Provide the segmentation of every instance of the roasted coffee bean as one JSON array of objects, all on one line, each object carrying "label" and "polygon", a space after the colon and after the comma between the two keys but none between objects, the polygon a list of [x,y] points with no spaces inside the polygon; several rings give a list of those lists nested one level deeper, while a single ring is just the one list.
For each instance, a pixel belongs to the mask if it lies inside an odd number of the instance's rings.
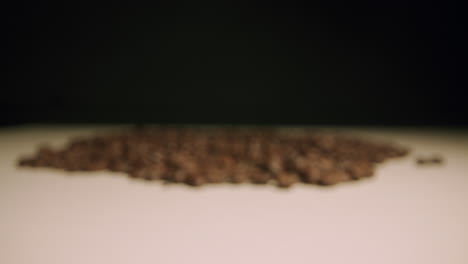
[{"label": "roasted coffee bean", "polygon": [[145,170],[146,169],[135,169],[131,171],[127,174],[131,177],[134,178],[145,178],[147,173]]},{"label": "roasted coffee bean", "polygon": [[41,147],[38,151],[38,158],[41,160],[48,160],[53,158],[54,157],[54,153],[53,150],[48,147]]},{"label": "roasted coffee bean", "polygon": [[238,184],[247,182],[248,180],[249,182],[249,176],[246,172],[242,171],[239,171],[231,173],[230,177],[228,177],[229,181],[232,183]]},{"label": "roasted coffee bean", "polygon": [[280,155],[274,154],[276,155],[271,156],[268,163],[269,170],[274,173],[279,173],[284,171],[284,166],[282,157]]},{"label": "roasted coffee bean", "polygon": [[189,176],[189,174],[185,171],[181,170],[177,170],[179,171],[174,172],[173,177],[174,178],[172,178],[174,182],[182,183],[186,181],[186,180]]},{"label": "roasted coffee bean", "polygon": [[83,170],[92,171],[96,171],[103,170],[107,168],[107,162],[105,161],[97,161],[95,162],[91,162],[81,168],[85,169]]},{"label": "roasted coffee bean", "polygon": [[24,159],[20,159],[18,163],[19,166],[31,166],[31,167],[35,166],[36,162],[37,161],[33,158],[22,158]]},{"label": "roasted coffee bean", "polygon": [[250,171],[249,175],[252,183],[257,184],[265,184],[269,182],[272,178],[271,175],[267,172],[255,169]]},{"label": "roasted coffee bean", "polygon": [[429,156],[420,156],[416,158],[416,163],[419,165],[439,165],[443,163],[443,159],[441,156],[437,155],[433,155]]},{"label": "roasted coffee bean", "polygon": [[288,172],[284,172],[276,176],[276,180],[278,187],[284,188],[288,188],[294,184],[294,183],[298,182],[299,178],[296,174]]},{"label": "roasted coffee bean", "polygon": [[132,171],[132,169],[128,161],[120,159],[116,160],[115,159],[111,159],[108,165],[110,171],[123,172],[128,172]]},{"label": "roasted coffee bean", "polygon": [[348,160],[340,164],[340,167],[344,170],[350,175],[352,179],[357,179],[372,176],[373,172],[373,164],[367,161],[352,161]]},{"label": "roasted coffee bean", "polygon": [[332,185],[349,180],[350,179],[350,175],[348,175],[345,171],[337,169],[332,169],[334,170],[327,171],[322,177],[319,181],[319,184],[324,185]]},{"label": "roasted coffee bean", "polygon": [[300,172],[300,176],[301,175],[304,182],[310,184],[314,184],[319,182],[319,181],[322,177],[323,173],[323,169],[320,169],[319,167],[312,164],[311,164],[304,170]]},{"label": "roasted coffee bean", "polygon": [[184,182],[189,185],[194,186],[200,186],[204,184],[205,182],[205,181],[201,176],[195,175],[189,175],[185,180]]},{"label": "roasted coffee bean", "polygon": [[220,183],[225,182],[225,171],[221,169],[215,167],[208,170],[204,173],[205,178],[207,183]]},{"label": "roasted coffee bean", "polygon": [[442,164],[443,162],[443,158],[440,156],[433,156],[431,162],[434,164]]}]

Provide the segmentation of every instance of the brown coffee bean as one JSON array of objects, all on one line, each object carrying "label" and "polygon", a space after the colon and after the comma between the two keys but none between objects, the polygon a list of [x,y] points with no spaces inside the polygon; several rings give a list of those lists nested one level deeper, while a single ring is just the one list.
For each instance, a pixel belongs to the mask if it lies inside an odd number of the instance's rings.
[{"label": "brown coffee bean", "polygon": [[127,160],[120,159],[116,159],[118,160],[113,159],[111,160],[110,160],[108,165],[109,169],[109,170],[119,172],[127,172],[131,171],[131,167]]},{"label": "brown coffee bean", "polygon": [[185,182],[189,175],[186,171],[181,170],[177,170],[179,171],[174,172],[173,177],[174,178],[172,178],[174,182],[182,183]]},{"label": "brown coffee bean", "polygon": [[277,155],[274,155],[270,157],[269,162],[268,161],[269,170],[274,173],[279,173],[283,171],[284,171],[284,169],[283,160],[281,156]]},{"label": "brown coffee bean", "polygon": [[143,169],[135,169],[128,172],[128,175],[133,178],[145,178],[146,176],[146,171]]},{"label": "brown coffee bean", "polygon": [[301,174],[304,182],[310,184],[314,184],[318,182],[322,177],[323,173],[323,170],[317,166],[311,164],[304,170],[300,172],[302,172]]},{"label": "brown coffee bean", "polygon": [[340,167],[344,170],[350,175],[352,179],[357,179],[365,177],[369,177],[372,176],[373,172],[373,164],[367,161],[349,161],[349,160],[340,164]]},{"label": "brown coffee bean", "polygon": [[231,173],[230,177],[228,178],[231,183],[240,184],[240,183],[244,183],[249,181],[249,177],[245,172],[241,172],[237,171],[238,172]]},{"label": "brown coffee bean", "polygon": [[333,169],[336,165],[334,161],[331,159],[327,157],[321,157],[314,163],[314,167],[315,166],[323,170],[329,170]]},{"label": "brown coffee bean", "polygon": [[441,156],[433,156],[431,162],[434,164],[442,164],[444,160],[443,159]]},{"label": "brown coffee bean", "polygon": [[416,163],[419,165],[439,165],[443,163],[443,159],[441,156],[437,155],[434,155],[430,156],[420,156],[416,158]]},{"label": "brown coffee bean", "polygon": [[205,183],[205,179],[204,181],[203,177],[196,175],[187,175],[189,176],[185,179],[185,183],[192,186],[200,186],[204,184]]},{"label": "brown coffee bean", "polygon": [[205,178],[207,183],[220,183],[224,182],[226,177],[225,175],[226,173],[222,169],[216,168],[211,168],[205,172]]},{"label": "brown coffee bean", "polygon": [[298,182],[299,178],[296,174],[288,172],[284,172],[276,176],[276,180],[278,187],[284,188],[288,188],[291,187],[294,183]]},{"label": "brown coffee bean", "polygon": [[313,162],[309,160],[305,157],[304,156],[300,156],[289,162],[291,162],[294,164],[290,167],[294,168],[292,169],[300,172],[304,172],[307,171],[310,166]]},{"label": "brown coffee bean", "polygon": [[325,173],[319,181],[319,184],[324,185],[332,185],[349,180],[350,179],[350,175],[348,175],[345,171],[337,169],[333,169]]},{"label": "brown coffee bean", "polygon": [[259,170],[252,170],[249,175],[250,177],[251,182],[255,184],[265,184],[269,182],[272,178],[270,174],[268,172],[264,172]]},{"label": "brown coffee bean", "polygon": [[34,158],[22,158],[24,159],[20,159],[18,163],[19,166],[31,166],[31,167],[35,166],[36,163]]}]

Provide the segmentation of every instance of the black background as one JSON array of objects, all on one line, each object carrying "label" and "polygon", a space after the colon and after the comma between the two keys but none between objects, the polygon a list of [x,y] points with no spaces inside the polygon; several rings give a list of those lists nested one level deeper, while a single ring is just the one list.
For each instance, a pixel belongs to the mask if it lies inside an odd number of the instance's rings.
[{"label": "black background", "polygon": [[461,78],[464,27],[460,6],[446,1],[437,3],[398,1],[335,2],[329,1],[306,3],[286,1],[277,4],[230,1],[190,1],[179,3],[143,5],[135,4],[91,5],[78,4],[65,6],[38,1],[17,3],[3,10],[7,19],[4,37],[6,41],[7,85],[0,100],[0,124],[7,125],[26,123],[178,123],[364,125],[395,125],[466,126],[468,109],[464,91],[466,83]]}]

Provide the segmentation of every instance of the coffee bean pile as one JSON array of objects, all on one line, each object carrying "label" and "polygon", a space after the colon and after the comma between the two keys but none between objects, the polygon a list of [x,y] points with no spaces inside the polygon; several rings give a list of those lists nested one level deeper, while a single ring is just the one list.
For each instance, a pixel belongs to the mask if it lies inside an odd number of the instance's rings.
[{"label": "coffee bean pile", "polygon": [[387,159],[405,156],[408,151],[403,148],[388,144],[379,143],[341,135],[315,132],[297,133],[286,133],[270,128],[230,128],[204,129],[170,127],[166,128],[143,128],[133,129],[116,134],[97,135],[87,138],[72,139],[65,148],[56,150],[42,146],[33,157],[21,159],[19,165],[24,166],[60,168],[69,171],[90,171],[107,170],[127,173],[130,177],[186,184],[196,186],[213,183],[244,183],[249,182],[257,184],[275,183],[278,187],[288,187],[298,182],[309,184],[332,185],[337,183],[369,177],[373,175],[375,165]]}]

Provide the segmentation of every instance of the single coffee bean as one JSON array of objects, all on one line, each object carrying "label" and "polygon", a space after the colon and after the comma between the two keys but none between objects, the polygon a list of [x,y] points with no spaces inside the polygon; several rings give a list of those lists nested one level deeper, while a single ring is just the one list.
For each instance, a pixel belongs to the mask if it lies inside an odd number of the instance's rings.
[{"label": "single coffee bean", "polygon": [[373,164],[367,161],[353,161],[347,160],[349,161],[341,162],[340,167],[344,170],[350,175],[352,179],[357,179],[372,176],[373,172]]},{"label": "single coffee bean", "polygon": [[272,178],[269,173],[258,170],[254,170],[249,173],[250,178],[251,182],[255,184],[265,184],[269,182]]},{"label": "single coffee bean", "polygon": [[434,155],[430,156],[420,156],[416,158],[416,163],[419,165],[439,165],[443,163],[443,159],[441,156],[437,155]]},{"label": "single coffee bean", "polygon": [[276,180],[278,187],[284,188],[288,188],[291,187],[294,183],[298,182],[299,178],[296,174],[288,172],[284,172],[276,176]]},{"label": "single coffee bean", "polygon": [[108,162],[105,160],[96,160],[91,162],[86,166],[86,170],[93,171],[104,170],[108,168]]},{"label": "single coffee bean", "polygon": [[143,169],[134,169],[129,172],[128,173],[129,176],[133,178],[145,178],[146,174],[146,171]]},{"label": "single coffee bean", "polygon": [[345,171],[337,169],[334,169],[327,172],[322,177],[319,181],[319,184],[324,185],[332,185],[349,180],[351,178],[350,177]]},{"label": "single coffee bean", "polygon": [[319,167],[312,164],[305,169],[306,170],[301,171],[302,178],[305,183],[312,184],[318,183],[319,181],[322,177],[323,173],[323,169],[319,168]]},{"label": "single coffee bean", "polygon": [[225,172],[221,169],[216,168],[212,168],[208,170],[207,170],[205,174],[205,178],[207,183],[220,183],[225,181]]},{"label": "single coffee bean", "polygon": [[443,162],[443,158],[440,156],[433,156],[431,162],[434,164],[442,164]]},{"label": "single coffee bean", "polygon": [[231,173],[230,177],[228,178],[231,183],[240,184],[240,183],[244,183],[249,181],[249,176],[245,173],[247,172],[240,171],[236,171],[238,172]]},{"label": "single coffee bean", "polygon": [[200,186],[204,184],[205,182],[205,181],[201,176],[195,175],[190,175],[185,179],[185,183],[192,186]]}]

